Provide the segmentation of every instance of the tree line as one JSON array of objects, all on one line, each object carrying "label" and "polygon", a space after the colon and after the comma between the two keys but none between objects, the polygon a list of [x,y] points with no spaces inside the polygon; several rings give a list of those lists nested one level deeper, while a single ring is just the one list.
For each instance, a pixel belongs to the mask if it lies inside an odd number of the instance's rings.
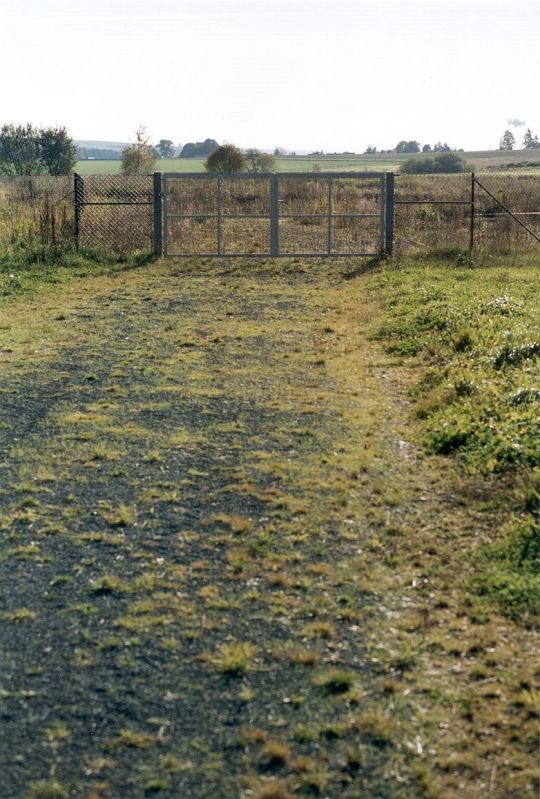
[{"label": "tree line", "polygon": [[[225,144],[221,146],[214,142],[216,146],[211,148],[204,163],[206,170],[215,173],[230,173],[239,172],[247,169],[253,172],[265,172],[272,171],[275,167],[275,159],[273,155],[254,149],[249,149],[244,152],[233,144]],[[122,173],[127,175],[140,174],[148,174],[154,171],[156,164],[155,148],[153,147],[144,127],[137,129],[134,142],[122,152],[121,167]]]},{"label": "tree line", "polygon": [[373,154],[377,153],[386,154],[401,153],[410,154],[421,153],[434,154],[444,152],[463,152],[463,149],[457,150],[451,147],[445,142],[438,142],[432,145],[427,143],[422,146],[420,142],[415,140],[400,140],[393,149],[379,151],[375,145],[368,145],[364,154]]},{"label": "tree line", "polygon": [[[0,175],[17,176],[46,174],[55,175],[66,175],[72,172],[79,156],[76,145],[64,127],[36,127],[28,123],[24,125],[3,124],[0,128]],[[189,142],[182,147],[179,157],[204,157],[206,171],[228,173],[246,170],[253,172],[269,172],[275,169],[275,156],[253,148],[245,151],[232,144],[219,145],[216,140],[208,138],[202,142]],[[410,173],[461,172],[467,168],[465,161],[446,142],[420,147],[420,142],[401,140],[390,152],[415,154],[423,152],[427,157],[410,159],[401,165],[401,171]],[[157,159],[171,157],[176,153],[172,140],[161,139],[157,145],[153,145],[143,126],[135,133],[135,141],[121,152],[121,171],[125,174],[148,174],[156,168]],[[538,137],[529,128],[525,133],[523,143],[525,149],[540,148]],[[508,129],[501,139],[500,150],[512,150],[515,144],[515,136]],[[370,145],[366,153],[377,153],[377,148]]]}]

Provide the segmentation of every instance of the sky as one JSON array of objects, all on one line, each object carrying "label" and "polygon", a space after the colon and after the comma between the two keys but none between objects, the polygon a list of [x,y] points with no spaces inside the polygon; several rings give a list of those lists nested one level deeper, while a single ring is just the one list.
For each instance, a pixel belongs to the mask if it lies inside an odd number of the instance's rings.
[{"label": "sky", "polygon": [[[495,149],[510,119],[522,121],[540,136],[540,106],[538,88],[540,73],[540,0],[253,0],[24,0],[0,0],[0,122],[64,125],[75,139],[131,141],[138,126],[145,125],[153,141],[165,138],[177,143],[211,138],[249,148],[362,152],[370,144],[386,150],[402,139],[430,143],[441,140],[464,150]],[[513,128],[519,144],[526,127]]]}]

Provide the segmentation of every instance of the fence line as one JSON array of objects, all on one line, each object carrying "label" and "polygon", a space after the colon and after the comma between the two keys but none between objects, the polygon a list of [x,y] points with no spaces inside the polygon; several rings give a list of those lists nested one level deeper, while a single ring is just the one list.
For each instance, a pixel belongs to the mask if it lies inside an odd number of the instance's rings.
[{"label": "fence line", "polygon": [[[540,227],[536,224],[540,211],[540,175],[508,175],[501,173],[463,173],[452,175],[396,175],[396,188],[395,251],[399,253],[427,251],[444,248],[458,248],[471,251],[502,252],[537,249]],[[516,221],[522,215],[534,220],[529,225],[521,226]]]},{"label": "fence line", "polygon": [[[213,175],[155,175],[129,177],[120,175],[0,177],[0,248],[27,246],[77,246],[119,256],[142,250],[160,255],[163,250],[185,256],[196,254],[235,255],[341,255],[422,252],[448,248],[500,252],[537,249],[540,242],[540,175],[495,173],[442,175],[332,173],[257,175],[242,174],[217,180]],[[218,185],[220,194],[218,215],[216,193]]]}]

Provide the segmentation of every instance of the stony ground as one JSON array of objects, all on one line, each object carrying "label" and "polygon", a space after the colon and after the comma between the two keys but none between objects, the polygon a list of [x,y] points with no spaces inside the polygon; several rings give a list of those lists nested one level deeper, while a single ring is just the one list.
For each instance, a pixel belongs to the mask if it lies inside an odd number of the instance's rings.
[{"label": "stony ground", "polygon": [[0,769],[3,799],[74,797],[78,799],[205,798],[285,799],[292,796],[382,799],[424,797],[532,797],[536,724],[532,685],[534,665],[532,634],[493,614],[482,615],[467,595],[463,549],[501,523],[484,485],[463,481],[443,459],[427,457],[415,446],[405,392],[412,375],[367,339],[380,311],[368,300],[369,275],[358,269],[303,265],[178,265],[167,263],[74,283],[4,307],[0,323]]}]

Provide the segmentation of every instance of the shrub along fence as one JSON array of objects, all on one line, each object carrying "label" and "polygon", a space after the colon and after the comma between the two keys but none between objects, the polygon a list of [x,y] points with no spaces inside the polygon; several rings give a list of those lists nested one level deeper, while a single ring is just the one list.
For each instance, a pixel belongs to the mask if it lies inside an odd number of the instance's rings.
[{"label": "shrub along fence", "polygon": [[54,248],[80,248],[120,257],[136,252],[179,255],[295,254],[340,255],[420,253],[446,249],[500,253],[538,249],[540,242],[540,175],[503,173],[414,175],[336,174],[328,173],[281,175],[189,176],[155,175],[126,177],[121,175],[0,177],[0,250],[30,250],[36,254]]}]

